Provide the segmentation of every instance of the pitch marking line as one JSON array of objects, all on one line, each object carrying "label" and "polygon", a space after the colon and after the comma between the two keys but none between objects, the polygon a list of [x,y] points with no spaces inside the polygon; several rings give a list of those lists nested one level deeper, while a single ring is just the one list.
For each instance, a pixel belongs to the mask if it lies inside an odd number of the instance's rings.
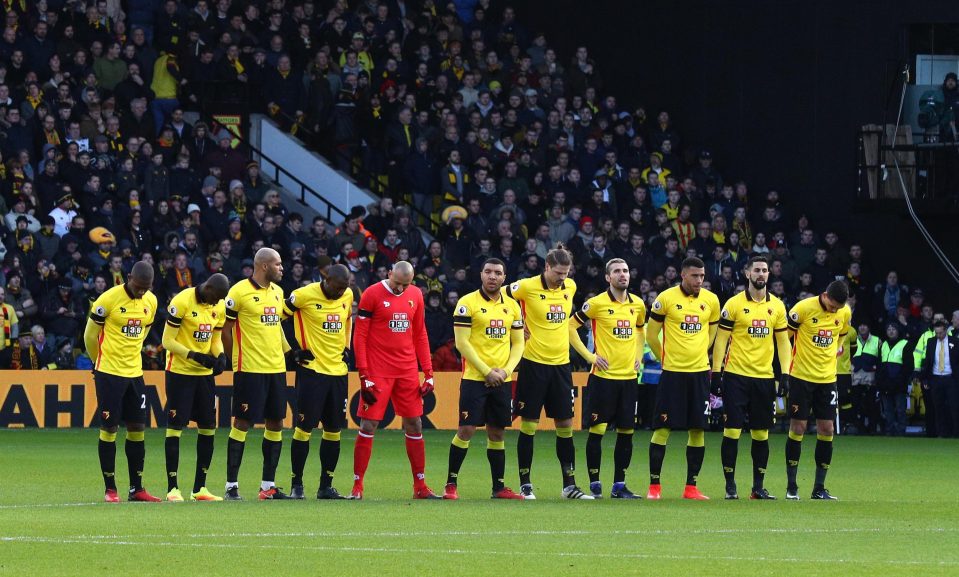
[{"label": "pitch marking line", "polygon": [[[196,548],[247,549],[267,549],[308,551],[386,553],[390,554],[405,553],[464,555],[515,556],[516,551],[503,551],[451,549],[440,549],[368,547],[343,547],[321,546],[217,544],[170,542],[159,542],[128,540],[94,540],[63,538],[15,537],[0,537],[0,542],[8,542],[42,544],[74,544],[116,546],[162,546]],[[624,554],[581,552],[553,552],[540,555],[564,558],[664,559],[679,560],[712,560],[757,562],[816,563],[865,564],[895,566],[959,566],[959,561],[923,561],[919,560],[815,559],[783,558],[760,556],[671,555],[649,554]]]}]

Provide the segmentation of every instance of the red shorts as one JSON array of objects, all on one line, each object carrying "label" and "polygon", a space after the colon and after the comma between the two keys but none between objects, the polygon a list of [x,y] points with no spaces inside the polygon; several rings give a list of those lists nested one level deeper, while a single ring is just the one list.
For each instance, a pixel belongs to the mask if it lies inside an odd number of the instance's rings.
[{"label": "red shorts", "polygon": [[402,417],[418,417],[423,415],[423,403],[419,389],[418,375],[411,377],[373,377],[377,390],[377,402],[368,406],[361,400],[357,414],[362,419],[377,421],[383,420],[388,401],[392,401],[396,415]]}]

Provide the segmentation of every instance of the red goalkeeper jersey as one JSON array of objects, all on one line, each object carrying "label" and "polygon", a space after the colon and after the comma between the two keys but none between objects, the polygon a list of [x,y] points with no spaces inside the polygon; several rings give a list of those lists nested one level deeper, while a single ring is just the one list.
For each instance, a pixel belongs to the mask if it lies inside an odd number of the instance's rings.
[{"label": "red goalkeeper jersey", "polygon": [[382,281],[368,287],[363,293],[359,302],[354,334],[354,350],[357,369],[366,370],[369,377],[393,377],[402,376],[418,370],[417,359],[424,372],[432,372],[429,344],[425,324],[423,295],[418,288],[411,286],[400,295],[393,293],[387,285],[387,281]]}]

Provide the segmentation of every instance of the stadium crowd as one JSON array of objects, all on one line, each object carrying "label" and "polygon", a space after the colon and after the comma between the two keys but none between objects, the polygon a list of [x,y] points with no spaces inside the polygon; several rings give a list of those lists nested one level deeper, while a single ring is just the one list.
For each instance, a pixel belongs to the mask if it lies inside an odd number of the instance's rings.
[{"label": "stadium crowd", "polygon": [[[942,311],[851,239],[813,224],[799,206],[773,189],[759,193],[718,166],[709,148],[685,140],[666,109],[649,115],[642,106],[628,107],[605,89],[601,68],[582,46],[568,59],[557,54],[544,35],[518,21],[513,7],[486,0],[419,1],[271,0],[267,2],[144,0],[10,0],[2,3],[5,18],[0,45],[0,209],[4,217],[0,285],[4,334],[0,342],[0,368],[42,369],[90,367],[79,338],[90,304],[107,288],[124,283],[136,260],[154,265],[159,304],[219,271],[235,281],[251,273],[253,253],[263,245],[280,251],[286,270],[281,284],[286,292],[317,279],[331,262],[349,266],[354,293],[385,277],[392,263],[405,259],[415,264],[415,283],[426,294],[426,321],[436,370],[460,370],[450,311],[459,298],[478,287],[478,266],[493,255],[505,262],[509,280],[541,275],[547,251],[561,241],[572,251],[579,303],[605,289],[604,265],[612,256],[625,259],[631,270],[631,290],[650,305],[658,293],[678,283],[680,262],[693,254],[707,262],[707,285],[724,301],[744,288],[743,264],[757,252],[770,258],[769,290],[790,306],[840,278],[848,281],[858,338],[850,341],[839,372],[850,376],[840,398],[842,425],[858,432],[902,434],[908,416],[931,412],[914,385],[938,316],[959,333],[959,312]],[[204,100],[225,94],[270,117],[384,194],[381,202],[354,208],[342,223],[307,217],[286,206],[227,131],[184,120],[184,112],[201,111]],[[145,349],[148,366],[162,368],[159,322]],[[659,376],[649,355],[642,382],[654,386]],[[930,434],[957,434],[959,430],[927,427]]]}]

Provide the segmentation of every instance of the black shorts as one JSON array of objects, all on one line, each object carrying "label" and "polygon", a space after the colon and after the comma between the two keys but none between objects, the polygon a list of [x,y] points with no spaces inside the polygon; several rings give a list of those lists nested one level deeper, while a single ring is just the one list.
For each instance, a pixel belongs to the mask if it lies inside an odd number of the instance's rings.
[{"label": "black shorts", "polygon": [[588,426],[604,423],[611,424],[618,428],[627,429],[635,429],[635,424],[638,395],[638,384],[635,378],[631,379],[617,380],[600,377],[594,374],[589,375],[584,401],[586,405],[584,411],[589,417]]},{"label": "black shorts", "polygon": [[287,398],[286,373],[265,374],[261,373],[234,372],[234,388],[232,400],[232,413],[233,417],[255,422],[262,419],[281,420],[286,417]]},{"label": "black shorts", "polygon": [[709,396],[710,384],[709,371],[693,372],[678,372],[663,370],[657,388],[653,428],[683,429],[705,429],[710,415]]},{"label": "black shorts", "polygon": [[217,423],[216,416],[216,398],[214,377],[210,375],[186,375],[167,371],[165,376],[166,402],[165,410],[167,414],[168,427],[178,429],[186,427],[190,421],[195,421],[200,428],[215,428]]},{"label": "black shorts", "polygon": [[573,418],[574,412],[574,393],[570,363],[558,365],[548,365],[525,359],[520,360],[516,385],[516,394],[515,415],[524,418],[538,420],[544,407],[548,418],[560,420]]},{"label": "black shorts", "polygon": [[97,410],[100,417],[102,429],[117,427],[120,421],[127,423],[145,424],[147,420],[147,406],[144,381],[143,377],[123,377],[102,372],[94,371],[94,380],[98,406]]},{"label": "black shorts", "polygon": [[297,416],[294,422],[296,427],[306,432],[311,432],[322,421],[324,429],[336,430],[346,428],[347,424],[348,375],[337,376],[322,374],[308,368],[296,366],[296,397]]},{"label": "black shorts", "polygon": [[472,426],[481,427],[486,425],[502,428],[508,428],[512,422],[512,390],[511,383],[507,382],[500,386],[494,387],[488,387],[484,381],[469,380],[463,379],[460,385],[459,408],[459,426]]},{"label": "black shorts", "polygon": [[792,377],[789,381],[789,392],[787,404],[787,413],[790,419],[795,419],[805,421],[809,419],[811,413],[818,420],[834,420],[837,414],[838,400],[838,394],[836,382],[826,383],[815,383]]},{"label": "black shorts", "polygon": [[772,428],[774,420],[776,396],[775,382],[773,378],[757,378],[734,374],[724,373],[723,380],[723,389],[724,427],[732,429],[742,429],[748,416],[750,429],[761,430]]}]

